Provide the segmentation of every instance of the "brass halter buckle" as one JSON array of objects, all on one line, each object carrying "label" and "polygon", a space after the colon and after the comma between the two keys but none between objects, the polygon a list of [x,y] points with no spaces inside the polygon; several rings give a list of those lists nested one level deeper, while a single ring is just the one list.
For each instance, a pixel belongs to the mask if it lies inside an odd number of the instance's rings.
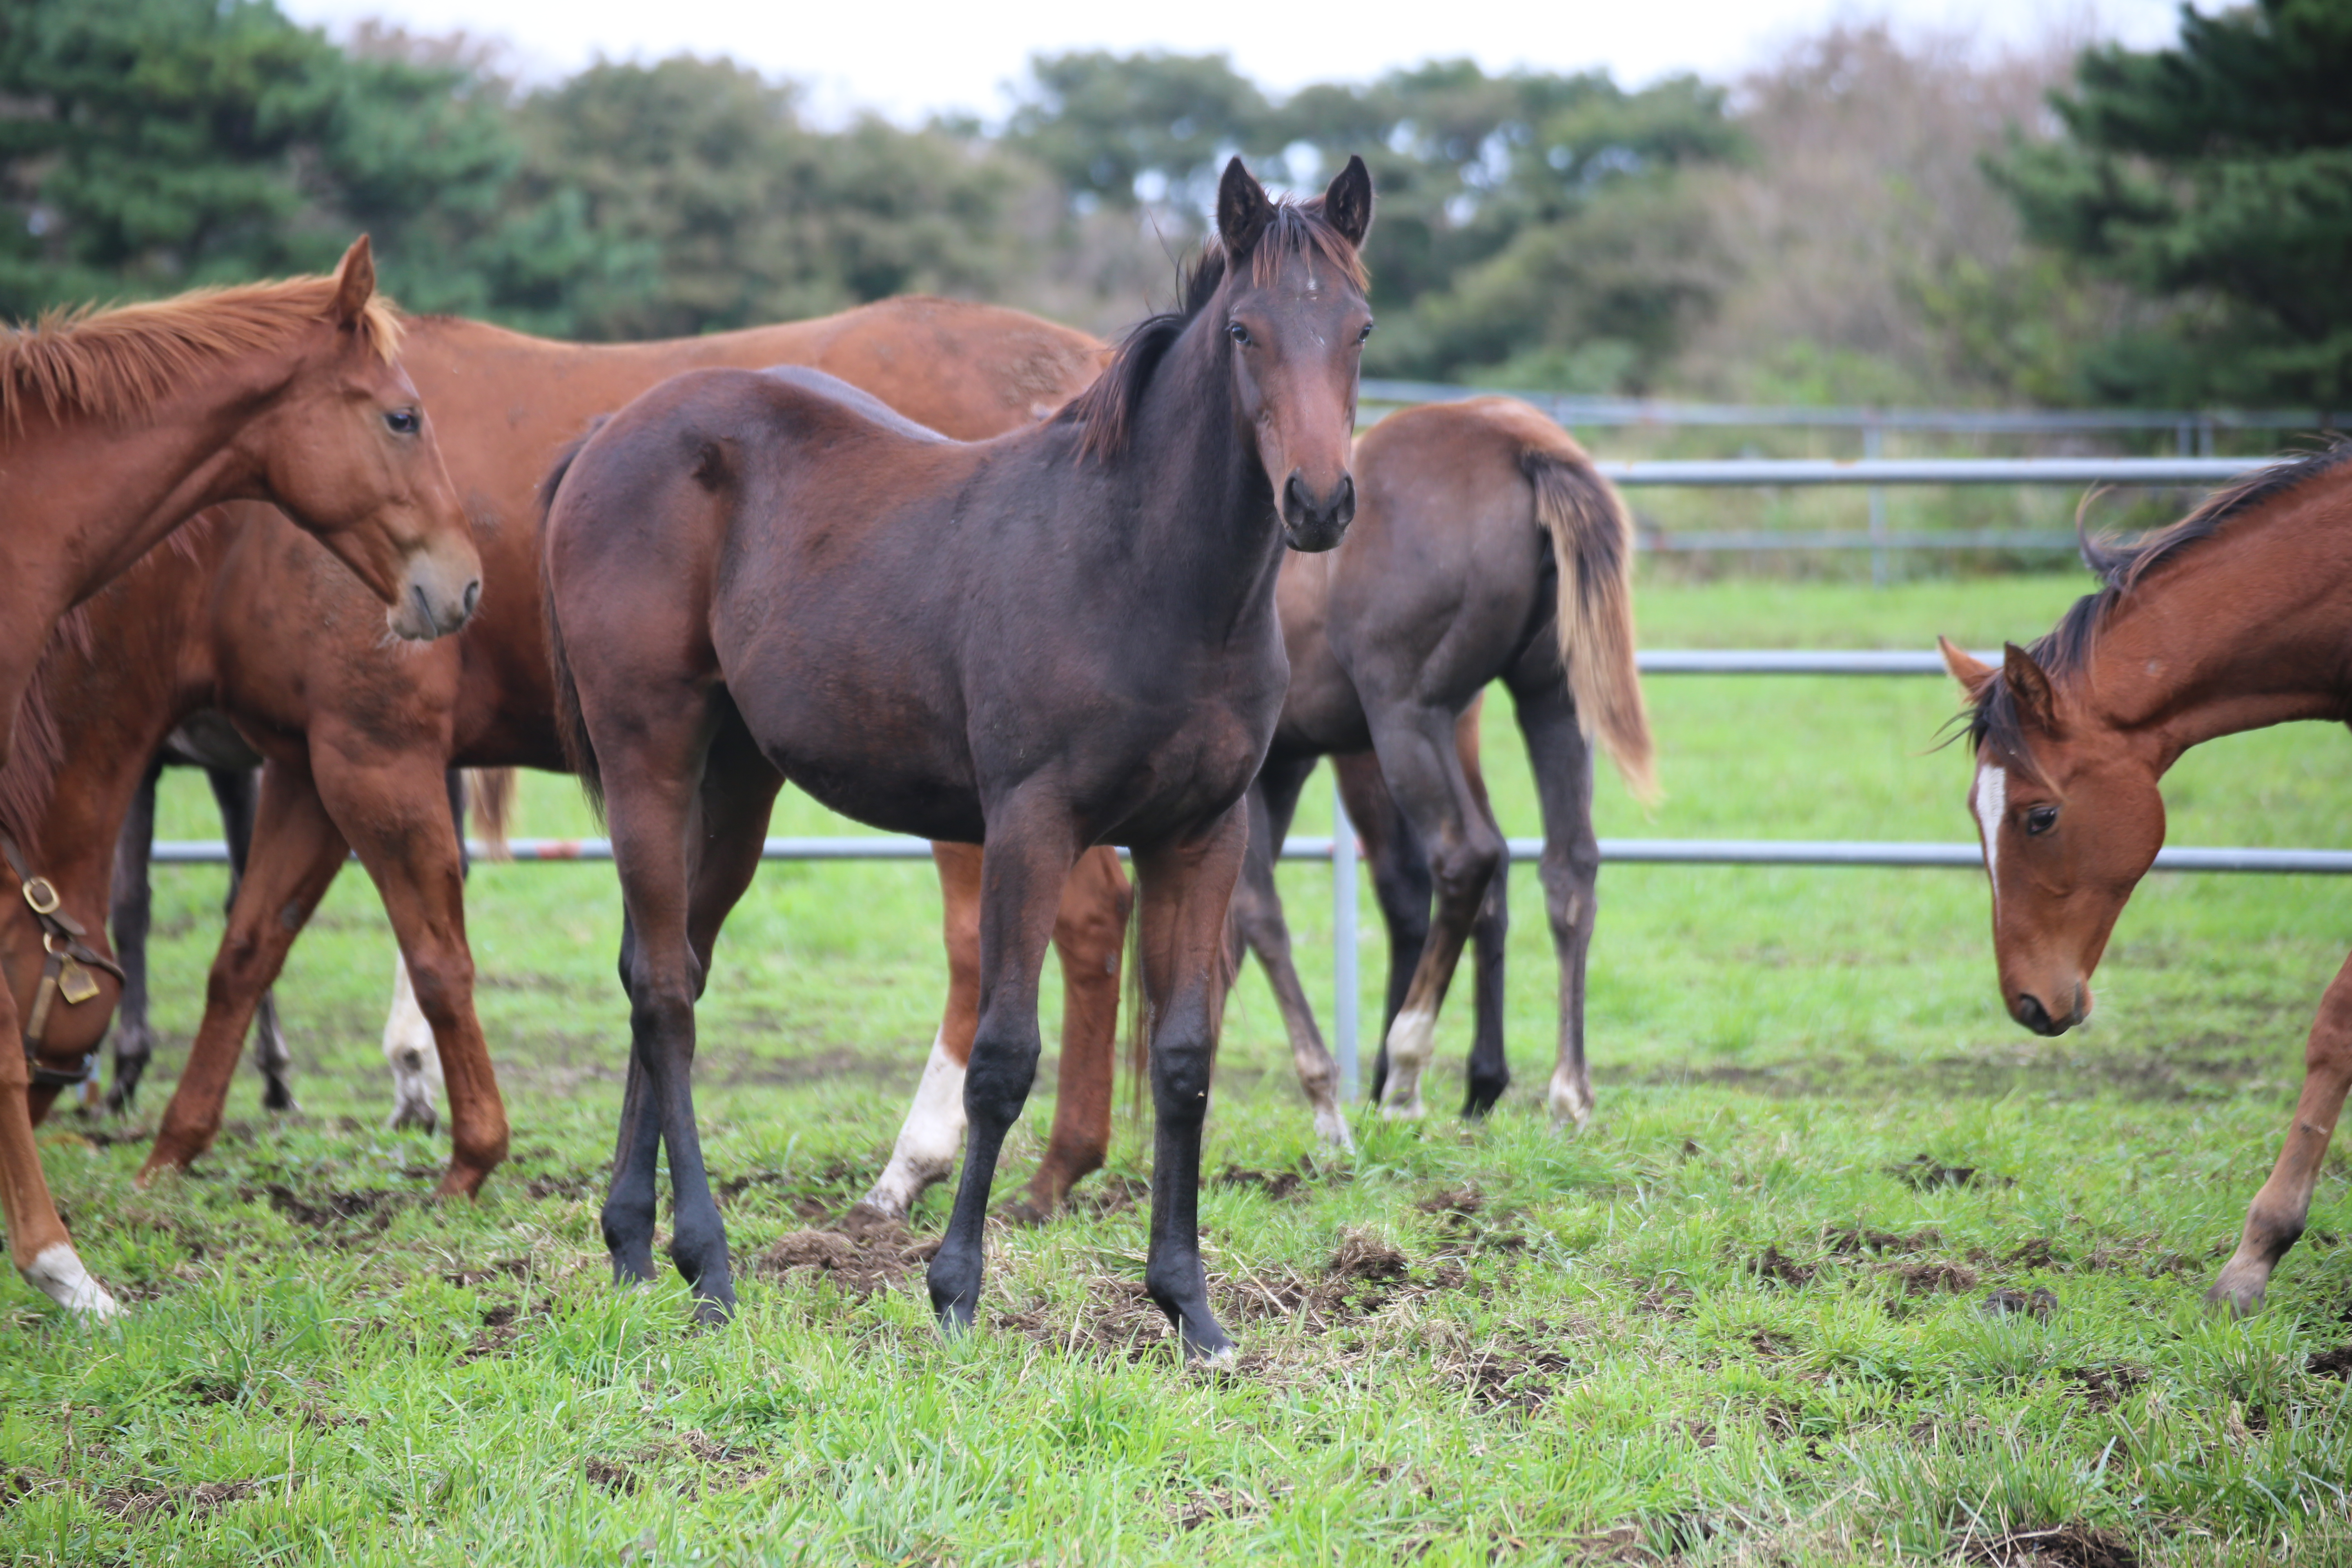
[{"label": "brass halter buckle", "polygon": [[61,897],[47,878],[32,877],[22,882],[22,894],[26,903],[37,915],[45,916],[55,914],[61,907]]}]

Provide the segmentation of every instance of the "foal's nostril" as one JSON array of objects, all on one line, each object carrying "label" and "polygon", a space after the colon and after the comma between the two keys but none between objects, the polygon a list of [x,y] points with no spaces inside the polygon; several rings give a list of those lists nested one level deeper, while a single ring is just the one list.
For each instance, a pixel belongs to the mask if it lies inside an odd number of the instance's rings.
[{"label": "foal's nostril", "polygon": [[2039,998],[2030,994],[2020,994],[2012,1011],[2017,1021],[2036,1034],[2052,1037],[2059,1032],[2044,1005]]},{"label": "foal's nostril", "polygon": [[418,614],[420,625],[430,628],[436,625],[436,618],[433,613],[429,598],[422,584],[411,584],[410,595]]},{"label": "foal's nostril", "polygon": [[463,595],[463,611],[466,617],[470,618],[477,608],[480,595],[481,584],[478,578],[468,582]]}]

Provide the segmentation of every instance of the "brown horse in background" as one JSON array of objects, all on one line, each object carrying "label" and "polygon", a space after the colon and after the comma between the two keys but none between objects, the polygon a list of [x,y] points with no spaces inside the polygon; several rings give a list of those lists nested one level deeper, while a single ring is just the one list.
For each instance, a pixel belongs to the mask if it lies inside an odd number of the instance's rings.
[{"label": "brown horse in background", "polygon": [[621,963],[634,1042],[605,1235],[619,1279],[650,1278],[658,1150],[666,1144],[676,1204],[671,1255],[711,1318],[733,1305],[725,1234],[702,1163],[690,1085],[695,1012],[720,925],[755,873],[772,800],[788,777],[830,805],[878,826],[989,847],[982,875],[981,1016],[964,1089],[971,1153],[929,1284],[944,1325],[969,1326],[979,1301],[987,1198],[1003,1136],[1027,1097],[1038,1056],[1037,971],[1073,863],[1090,844],[1129,843],[1139,871],[1141,983],[1150,1001],[1156,1136],[1148,1289],[1195,1356],[1231,1349],[1208,1304],[1196,1226],[1199,1151],[1219,1005],[1223,921],[1246,831],[1240,805],[1278,716],[1286,677],[1273,592],[1284,549],[1335,546],[1356,509],[1349,461],[1360,348],[1371,325],[1357,250],[1370,216],[1370,180],[1355,159],[1316,203],[1276,204],[1234,159],[1220,186],[1218,236],[1176,313],[1145,324],[1087,394],[1051,424],[979,444],[946,441],[829,377],[789,371],[679,376],[623,410],[586,442],[557,483],[546,531],[550,637],[582,776],[606,802],[626,915]]},{"label": "brown horse in background", "polygon": [[[1634,663],[1631,519],[1580,447],[1534,408],[1512,399],[1485,398],[1401,411],[1357,440],[1358,518],[1339,549],[1285,560],[1277,596],[1291,675],[1281,720],[1251,796],[1250,845],[1232,924],[1266,968],[1320,1137],[1343,1148],[1349,1142],[1333,1065],[1293,965],[1273,868],[1305,781],[1318,757],[1332,756],[1349,816],[1360,830],[1391,941],[1389,1023],[1417,1010],[1433,1017],[1466,938],[1478,942],[1477,1024],[1465,1114],[1488,1110],[1509,1081],[1502,1036],[1506,847],[1477,768],[1477,718],[1485,687],[1498,679],[1512,689],[1536,775],[1548,837],[1542,872],[1560,970],[1559,1034],[1549,1099],[1560,1120],[1581,1122],[1592,1105],[1583,1037],[1584,967],[1597,906],[1589,723],[1638,793],[1650,793],[1653,750]],[[939,847],[951,987],[941,1037],[887,1166],[863,1205],[897,1216],[952,1165],[963,1128],[956,1091],[978,1010],[979,849]],[[1116,1020],[1108,1015],[1066,1031],[1060,1098],[1045,1161],[1022,1217],[1049,1215],[1074,1182],[1099,1165],[1110,1140]],[[1125,916],[1125,883],[1108,849],[1082,858],[1059,918],[1113,929]],[[1398,1109],[1419,1102],[1401,1074],[1389,1079]],[[1408,1029],[1425,1055],[1427,1027]]]},{"label": "brown horse in background", "polygon": [[[2189,747],[2222,736],[2295,720],[2352,719],[2352,442],[2255,473],[2174,525],[2126,550],[2084,542],[2085,562],[2105,584],[2029,649],[2011,645],[1997,668],[1943,641],[1945,661],[1967,694],[1975,771],[1967,800],[1985,852],[2001,999],[2013,1019],[2038,1034],[2055,1037],[2083,1021],[2092,1007],[2088,983],[2132,889],[2152,865],[2165,835],[2160,778]],[[2352,959],[2326,990],[2307,1041],[2305,1078],[2282,1156],[2249,1210],[2239,1246],[2208,1298],[2242,1313],[2259,1307],[2273,1268],[2303,1233],[2321,1165],[2352,1079]]]},{"label": "brown horse in background", "polygon": [[[450,645],[387,655],[348,585],[309,540],[267,507],[230,507],[202,581],[158,573],[121,614],[172,618],[152,595],[188,593],[204,604],[177,667],[194,672],[183,682],[131,677],[89,648],[53,648],[52,658],[91,673],[88,698],[62,721],[87,729],[86,764],[68,792],[92,804],[59,852],[89,884],[76,907],[103,908],[107,857],[154,742],[119,751],[124,733],[163,736],[200,708],[223,710],[268,759],[251,858],[208,983],[205,1017],[142,1177],[187,1163],[212,1141],[248,1023],[300,927],[352,850],[381,889],[448,1079],[455,1149],[444,1192],[471,1192],[505,1154],[508,1126],[471,1003],[472,964],[464,939],[461,850],[444,782],[450,765],[562,767],[541,626],[536,482],[553,455],[599,416],[680,368],[807,360],[836,370],[958,435],[981,436],[1034,422],[1092,380],[1101,352],[1093,340],[1012,310],[919,298],[883,302],[825,320],[664,343],[587,347],[549,342],[470,321],[428,317],[407,324],[406,362],[432,404],[454,483],[477,523],[487,587],[476,624]],[[28,921],[0,926],[0,942],[37,947]],[[91,1039],[104,1023],[111,994],[87,1011]]]},{"label": "brown horse in background", "polygon": [[83,942],[100,905],[74,915],[25,858],[56,762],[56,718],[47,693],[31,689],[36,668],[58,622],[200,510],[234,496],[280,504],[339,557],[382,607],[367,618],[409,638],[439,637],[462,626],[478,596],[480,563],[416,394],[397,363],[398,322],[373,295],[373,267],[365,239],[353,245],[335,276],[200,293],[89,315],[58,315],[0,339],[0,469],[9,476],[6,526],[0,529],[0,836],[26,905],[42,921],[45,955],[23,1015],[12,993],[0,998],[0,1037],[24,1045],[0,1049],[0,1196],[16,1264],[26,1280],[71,1310],[110,1314],[113,1300],[85,1270],[54,1207],[32,1131],[59,1088],[86,1077],[87,1063],[59,1067],[63,1018],[107,990],[109,964]]}]

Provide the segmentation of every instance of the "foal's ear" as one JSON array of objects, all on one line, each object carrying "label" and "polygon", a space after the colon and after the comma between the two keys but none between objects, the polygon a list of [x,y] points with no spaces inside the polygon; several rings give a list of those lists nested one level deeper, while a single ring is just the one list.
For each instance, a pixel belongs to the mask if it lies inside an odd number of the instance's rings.
[{"label": "foal's ear", "polygon": [[1272,219],[1275,210],[1273,202],[1236,154],[1229,163],[1221,180],[1217,208],[1218,232],[1231,262],[1238,262],[1248,256]]},{"label": "foal's ear", "polygon": [[2042,731],[2053,735],[2060,731],[2053,688],[2046,673],[2025,649],[2011,642],[2004,645],[2004,675],[2021,717]]},{"label": "foal's ear", "polygon": [[1948,669],[1962,688],[1966,698],[1972,702],[1978,700],[1984,688],[1993,678],[1996,672],[1994,667],[1978,658],[1946,637],[1938,636],[1938,647]]},{"label": "foal's ear", "polygon": [[1354,247],[1360,247],[1369,229],[1372,212],[1373,195],[1370,172],[1360,156],[1351,154],[1348,163],[1327,189],[1323,200],[1324,217]]},{"label": "foal's ear", "polygon": [[375,290],[375,275],[369,236],[363,234],[349,247],[336,272],[337,289],[330,315],[344,328],[356,326]]}]

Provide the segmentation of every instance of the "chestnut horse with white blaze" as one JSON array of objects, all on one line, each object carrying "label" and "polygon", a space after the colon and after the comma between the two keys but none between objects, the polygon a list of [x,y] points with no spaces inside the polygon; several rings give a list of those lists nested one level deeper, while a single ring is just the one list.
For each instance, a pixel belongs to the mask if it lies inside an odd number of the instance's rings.
[{"label": "chestnut horse with white blaze", "polygon": [[[2160,778],[2184,752],[2207,740],[2295,720],[2352,720],[2352,441],[2256,472],[2178,522],[2124,550],[2084,542],[2084,560],[2104,583],[2029,649],[2009,645],[2000,667],[1985,664],[1944,640],[1944,659],[1966,692],[1975,769],[1967,801],[1980,837],[1991,889],[1993,937],[2002,1002],[2013,1019],[2036,1033],[2054,1037],[2083,1022],[2093,1005],[2088,983],[2130,893],[2153,863],[2166,834]],[[2352,959],[2326,989],[2307,1040],[2305,1080],[2282,1156],[2249,1210],[2239,1246],[2208,1298],[2240,1313],[2259,1306],[2274,1267],[2302,1234],[2323,1160],[2352,1079]]]},{"label": "chestnut horse with white blaze", "polygon": [[102,1316],[116,1310],[111,1297],[86,1272],[53,1205],[32,1128],[60,1089],[87,1076],[87,1058],[65,1065],[49,1045],[52,1026],[114,985],[110,963],[82,940],[100,921],[103,900],[69,910],[26,858],[56,758],[56,715],[32,678],[58,622],[200,510],[235,497],[275,502],[333,552],[380,604],[393,632],[408,638],[438,637],[463,626],[480,595],[479,558],[415,391],[398,363],[398,321],[374,296],[372,256],[362,237],[332,276],[212,291],[86,315],[58,315],[0,337],[0,468],[9,479],[0,533],[0,846],[45,938],[27,1010],[0,991],[0,1037],[23,1043],[0,1049],[0,1195],[15,1263],[26,1280],[68,1310]]},{"label": "chestnut horse with white blaze", "polygon": [[987,1201],[1003,1139],[1028,1095],[1038,1055],[1038,971],[1074,862],[1091,845],[1123,842],[1134,850],[1157,1126],[1147,1288],[1195,1357],[1231,1352],[1208,1302],[1196,1229],[1200,1146],[1222,991],[1223,921],[1247,834],[1242,799],[1272,737],[1287,675],[1273,600],[1284,550],[1336,546],[1356,510],[1349,454],[1360,346],[1371,327],[1358,248],[1370,219],[1371,182],[1356,158],[1314,202],[1275,202],[1234,159],[1220,184],[1216,243],[1187,283],[1181,310],[1139,327],[1095,385],[1053,422],[981,444],[946,441],[829,377],[789,371],[681,375],[619,413],[583,445],[556,484],[546,531],[550,639],[583,778],[604,791],[626,912],[621,964],[634,1040],[605,1235],[618,1279],[651,1277],[657,1155],[667,1144],[676,1208],[671,1256],[712,1319],[734,1302],[725,1234],[702,1162],[690,1086],[695,1013],[720,926],[755,872],[773,797],[788,778],[833,807],[883,828],[986,846],[981,902],[982,1005],[964,1093],[970,1153],[929,1287],[943,1327],[969,1327],[979,1304]]}]

